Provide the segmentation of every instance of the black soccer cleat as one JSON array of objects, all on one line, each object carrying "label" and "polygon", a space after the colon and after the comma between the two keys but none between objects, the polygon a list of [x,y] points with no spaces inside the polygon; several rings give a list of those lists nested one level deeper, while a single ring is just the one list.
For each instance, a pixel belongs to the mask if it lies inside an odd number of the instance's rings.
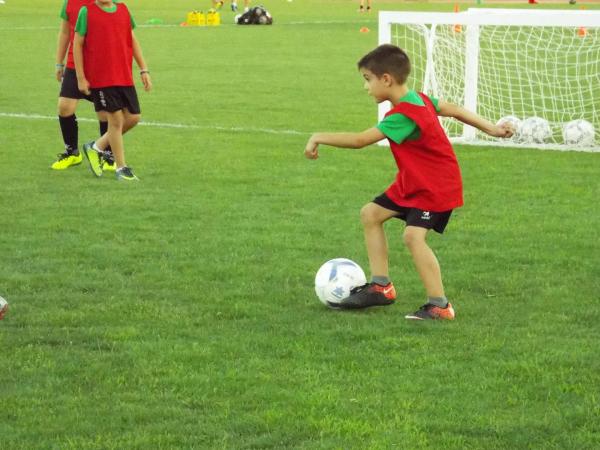
[{"label": "black soccer cleat", "polygon": [[453,320],[455,317],[455,313],[453,307],[449,302],[444,308],[428,303],[419,308],[415,313],[406,315],[405,318],[411,320]]},{"label": "black soccer cleat", "polygon": [[396,292],[392,283],[388,283],[386,286],[382,286],[375,283],[368,283],[366,284],[355,288],[351,290],[350,296],[342,300],[339,304],[335,306],[341,309],[361,309],[376,306],[386,306],[394,303],[396,296]]}]

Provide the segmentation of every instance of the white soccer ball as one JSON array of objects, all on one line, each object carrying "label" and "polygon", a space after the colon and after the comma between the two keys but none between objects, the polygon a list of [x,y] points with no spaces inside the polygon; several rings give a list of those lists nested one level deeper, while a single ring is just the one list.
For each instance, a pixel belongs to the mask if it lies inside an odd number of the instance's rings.
[{"label": "white soccer ball", "polygon": [[326,262],[321,266],[316,275],[315,280],[315,291],[320,301],[324,304],[330,307],[336,307],[341,301],[349,296],[352,289],[359,286],[366,284],[366,277],[364,272],[358,264],[348,259],[342,258],[337,258]]},{"label": "white soccer ball", "polygon": [[548,121],[542,118],[533,116],[522,121],[518,129],[519,141],[526,143],[536,143],[540,144],[545,142],[553,135]]},{"label": "white soccer ball", "polygon": [[563,139],[565,144],[579,146],[589,146],[594,145],[595,135],[595,130],[593,125],[589,122],[582,119],[571,121],[565,124],[563,128]]},{"label": "white soccer ball", "polygon": [[8,310],[8,303],[4,298],[0,297],[0,320],[2,319]]},{"label": "white soccer ball", "polygon": [[522,121],[518,118],[515,116],[505,116],[498,120],[497,124],[495,125],[499,125],[507,123],[511,124],[513,128],[513,136],[510,138],[513,140],[518,140],[519,138],[518,132]]},{"label": "white soccer ball", "polygon": [[238,22],[240,18],[242,15],[243,14],[238,14],[234,16],[234,24],[238,24],[240,22]]}]

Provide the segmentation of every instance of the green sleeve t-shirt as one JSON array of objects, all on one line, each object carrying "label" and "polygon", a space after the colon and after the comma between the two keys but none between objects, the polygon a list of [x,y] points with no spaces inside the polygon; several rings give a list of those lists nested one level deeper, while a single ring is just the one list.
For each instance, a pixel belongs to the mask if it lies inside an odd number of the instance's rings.
[{"label": "green sleeve t-shirt", "polygon": [[[385,136],[398,144],[406,140],[414,140],[420,138],[420,132],[415,122],[406,116],[400,113],[395,113],[386,117],[380,122],[376,126]],[[413,90],[409,90],[407,94],[400,99],[400,102],[405,102],[421,106],[425,106],[424,102],[417,92]],[[430,97],[431,100],[437,112],[439,112],[438,103],[438,99]]]},{"label": "green sleeve t-shirt", "polygon": [[68,21],[67,6],[68,0],[64,0],[61,10],[59,15],[62,20]]}]

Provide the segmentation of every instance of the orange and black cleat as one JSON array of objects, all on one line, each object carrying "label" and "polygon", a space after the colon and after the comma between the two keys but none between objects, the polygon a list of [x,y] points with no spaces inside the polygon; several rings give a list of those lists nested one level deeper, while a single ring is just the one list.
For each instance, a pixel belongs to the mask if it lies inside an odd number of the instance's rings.
[{"label": "orange and black cleat", "polygon": [[444,308],[428,303],[419,308],[415,313],[406,315],[405,318],[411,320],[427,320],[432,319],[453,320],[455,317],[455,313],[453,307],[449,302]]},{"label": "orange and black cleat", "polygon": [[351,291],[350,296],[344,299],[339,303],[338,307],[342,309],[360,309],[375,306],[384,306],[392,304],[396,297],[396,292],[392,282],[384,286],[374,283],[368,283],[366,284],[355,288]]}]

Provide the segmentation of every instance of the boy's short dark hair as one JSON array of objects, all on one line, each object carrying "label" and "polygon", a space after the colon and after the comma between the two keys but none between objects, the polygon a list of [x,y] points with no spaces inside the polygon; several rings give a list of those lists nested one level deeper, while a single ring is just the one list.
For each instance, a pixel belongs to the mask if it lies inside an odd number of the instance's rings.
[{"label": "boy's short dark hair", "polygon": [[409,58],[405,51],[396,46],[389,44],[384,44],[379,46],[361,58],[358,63],[358,69],[364,68],[368,70],[379,77],[386,73],[390,74],[399,84],[404,84],[407,80],[411,70],[411,66]]}]

